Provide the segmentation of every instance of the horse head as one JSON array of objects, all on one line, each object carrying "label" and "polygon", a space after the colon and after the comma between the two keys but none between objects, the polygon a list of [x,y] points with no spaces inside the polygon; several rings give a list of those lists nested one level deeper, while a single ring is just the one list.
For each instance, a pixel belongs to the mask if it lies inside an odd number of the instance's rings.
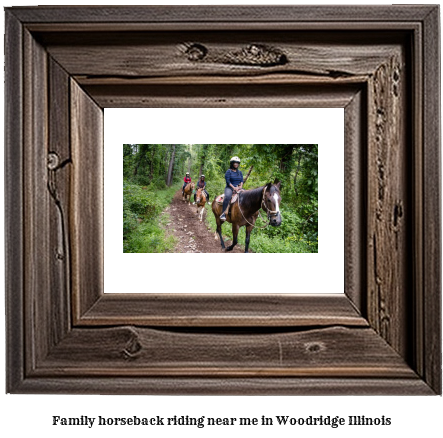
[{"label": "horse head", "polygon": [[203,190],[202,188],[198,188],[196,194],[196,201],[198,205],[202,200],[202,198],[205,202],[206,198],[203,196]]},{"label": "horse head", "polygon": [[277,180],[272,183],[268,183],[265,187],[263,193],[263,198],[262,207],[267,213],[270,225],[275,226],[280,226],[282,221],[280,210],[281,196],[280,191],[280,187],[281,183]]}]

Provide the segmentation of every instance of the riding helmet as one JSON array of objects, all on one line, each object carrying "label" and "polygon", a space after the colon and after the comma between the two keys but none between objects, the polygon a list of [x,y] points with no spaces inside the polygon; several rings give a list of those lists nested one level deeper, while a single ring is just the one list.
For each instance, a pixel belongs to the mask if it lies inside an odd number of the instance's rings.
[{"label": "riding helmet", "polygon": [[230,162],[236,162],[240,163],[241,161],[239,157],[235,156],[231,158]]}]

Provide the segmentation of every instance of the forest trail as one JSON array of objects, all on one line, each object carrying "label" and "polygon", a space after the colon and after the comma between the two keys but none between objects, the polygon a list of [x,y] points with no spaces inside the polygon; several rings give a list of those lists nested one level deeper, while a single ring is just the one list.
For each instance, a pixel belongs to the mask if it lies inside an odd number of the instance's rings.
[{"label": "forest trail", "polygon": [[[211,231],[205,219],[207,214],[213,214],[210,207],[212,200],[209,203],[209,208],[206,209],[201,224],[197,217],[197,209],[196,205],[192,205],[193,199],[190,205],[182,200],[182,194],[181,189],[174,195],[172,202],[165,210],[170,216],[167,232],[177,238],[177,244],[175,248],[175,252],[182,253],[219,253],[224,252],[221,247],[219,238],[215,239],[215,233]],[[244,248],[238,243],[232,252],[239,253],[244,252]],[[232,240],[225,240],[226,247],[231,244]],[[228,226],[231,227],[231,224],[225,223],[222,229]]]}]

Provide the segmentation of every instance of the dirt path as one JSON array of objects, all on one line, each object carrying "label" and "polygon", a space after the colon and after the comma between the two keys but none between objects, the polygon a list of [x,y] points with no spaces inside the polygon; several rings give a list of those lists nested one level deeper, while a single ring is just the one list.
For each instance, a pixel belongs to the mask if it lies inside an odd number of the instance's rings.
[{"label": "dirt path", "polygon": [[[176,237],[179,240],[174,251],[181,253],[218,253],[222,251],[219,239],[215,240],[215,233],[210,230],[208,225],[205,220],[207,214],[213,214],[209,206],[204,214],[202,223],[200,223],[197,217],[197,209],[196,205],[190,205],[182,200],[181,189],[175,195],[170,206],[164,210],[170,215],[170,221],[168,225],[168,232]],[[244,248],[237,244],[232,252],[240,253],[244,252]],[[227,246],[233,243],[229,240],[225,240],[225,245]],[[231,227],[231,224],[225,223],[222,229],[226,227]]]}]

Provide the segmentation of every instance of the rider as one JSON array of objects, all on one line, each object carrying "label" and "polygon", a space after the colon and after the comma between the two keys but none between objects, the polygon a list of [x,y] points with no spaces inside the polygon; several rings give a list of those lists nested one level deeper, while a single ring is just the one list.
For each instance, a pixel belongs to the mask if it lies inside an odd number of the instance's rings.
[{"label": "rider", "polygon": [[225,175],[226,185],[224,192],[222,215],[219,217],[222,221],[226,220],[225,212],[230,202],[233,192],[237,192],[242,189],[243,183],[243,177],[242,173],[239,169],[240,161],[240,157],[235,156],[230,159],[230,168],[226,171]]},{"label": "rider", "polygon": [[188,172],[186,172],[186,176],[184,178],[184,183],[182,189],[182,193],[184,196],[184,190],[187,184],[190,183],[191,183],[190,173]]},{"label": "rider", "polygon": [[201,174],[200,179],[197,184],[195,188],[194,199],[194,204],[196,201],[196,193],[197,189],[201,188],[204,189],[205,197],[206,195],[206,200],[209,201],[209,195],[206,189],[206,186],[205,175]]}]

